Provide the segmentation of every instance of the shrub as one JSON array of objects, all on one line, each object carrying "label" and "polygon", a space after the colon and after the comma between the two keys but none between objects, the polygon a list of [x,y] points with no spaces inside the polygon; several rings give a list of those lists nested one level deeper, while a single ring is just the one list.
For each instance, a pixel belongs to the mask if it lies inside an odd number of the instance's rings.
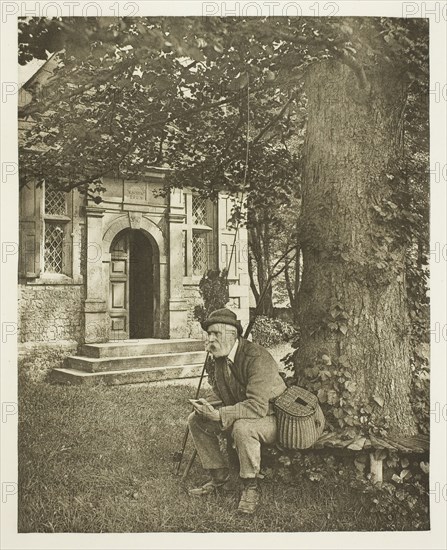
[{"label": "shrub", "polygon": [[254,324],[252,330],[252,335],[253,341],[265,347],[271,347],[278,344],[291,341],[293,339],[297,336],[297,331],[293,325],[285,321],[264,316],[258,316]]},{"label": "shrub", "polygon": [[32,382],[36,383],[45,381],[53,368],[61,367],[64,359],[73,352],[65,348],[43,345],[31,350],[25,355],[18,358],[18,377],[20,382]]},{"label": "shrub", "polygon": [[199,285],[199,290],[203,301],[203,305],[197,305],[194,309],[194,317],[201,323],[207,319],[210,313],[218,309],[224,308],[229,300],[229,285],[226,270],[210,270],[201,278]]}]

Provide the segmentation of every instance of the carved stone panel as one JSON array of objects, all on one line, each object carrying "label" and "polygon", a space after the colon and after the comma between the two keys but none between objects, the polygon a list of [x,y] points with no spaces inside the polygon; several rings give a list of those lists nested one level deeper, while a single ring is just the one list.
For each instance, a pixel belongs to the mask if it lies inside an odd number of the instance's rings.
[{"label": "carved stone panel", "polygon": [[140,229],[141,226],[142,214],[141,212],[136,212],[130,211],[128,212],[129,218],[129,223],[131,228],[134,229]]},{"label": "carved stone panel", "polygon": [[125,185],[125,201],[131,202],[135,201],[139,202],[147,200],[146,191],[147,186],[146,183],[126,182]]}]

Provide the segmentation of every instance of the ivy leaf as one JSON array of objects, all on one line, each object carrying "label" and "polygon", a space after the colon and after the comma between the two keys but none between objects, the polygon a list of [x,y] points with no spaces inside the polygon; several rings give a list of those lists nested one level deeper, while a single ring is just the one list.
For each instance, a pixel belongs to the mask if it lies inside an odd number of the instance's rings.
[{"label": "ivy leaf", "polygon": [[[335,405],[337,402],[337,392],[334,390],[329,390],[327,393],[327,400],[328,404],[333,405]],[[334,412],[334,416],[335,416],[340,419],[341,415],[337,417],[335,414],[335,410]]]},{"label": "ivy leaf", "polygon": [[185,54],[189,56],[192,59],[196,61],[202,61],[206,59],[205,56],[202,51],[198,48],[194,46],[188,46],[185,50]]},{"label": "ivy leaf", "polygon": [[374,394],[373,399],[380,407],[383,407],[384,403],[384,401],[382,397],[375,395]]},{"label": "ivy leaf", "polygon": [[310,372],[311,374],[314,378],[318,376],[320,371],[318,367],[319,366],[315,366],[310,369]]},{"label": "ivy leaf", "polygon": [[359,438],[349,445],[347,448],[351,450],[358,451],[362,450],[366,441],[366,438],[364,437],[359,437]]},{"label": "ivy leaf", "polygon": [[430,473],[429,472],[429,463],[427,462],[421,461],[420,463],[420,467],[422,471],[426,474]]},{"label": "ivy leaf", "polygon": [[344,324],[340,324],[339,327],[340,333],[341,331],[343,335],[346,335],[348,330],[347,325]]},{"label": "ivy leaf", "polygon": [[335,307],[331,308],[329,312],[332,318],[335,320],[340,312],[340,310],[339,306],[333,306]]},{"label": "ivy leaf", "polygon": [[326,390],[322,389],[321,389],[317,391],[317,396],[320,402],[323,403],[327,401],[327,397]]},{"label": "ivy leaf", "polygon": [[321,358],[324,364],[330,366],[332,364],[331,359],[328,355],[324,354],[323,354]]},{"label": "ivy leaf", "polygon": [[248,74],[249,73],[245,72],[241,74],[234,80],[234,85],[236,89],[242,89],[247,86],[248,82],[249,84],[249,79]]}]

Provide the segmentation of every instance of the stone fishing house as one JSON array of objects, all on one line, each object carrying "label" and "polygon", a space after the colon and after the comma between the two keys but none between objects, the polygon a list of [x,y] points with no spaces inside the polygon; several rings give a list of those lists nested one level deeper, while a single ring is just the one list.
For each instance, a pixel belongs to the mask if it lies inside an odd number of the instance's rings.
[{"label": "stone fishing house", "polygon": [[[52,372],[57,379],[79,382],[103,379],[112,383],[163,379],[197,375],[203,360],[203,334],[193,315],[194,306],[199,302],[198,282],[207,270],[227,268],[236,231],[227,225],[234,199],[223,194],[214,203],[186,189],[176,189],[166,196],[159,195],[167,169],[148,167],[145,177],[138,180],[105,178],[103,184],[106,189],[99,204],[87,199],[76,189],[68,193],[52,188],[48,181],[41,188],[31,183],[21,189],[19,201],[19,353],[28,353],[39,346],[51,346],[72,353],[63,367]],[[240,228],[236,236],[235,249],[229,269],[230,306],[245,325],[249,321],[249,285],[246,229]],[[19,135],[32,121],[20,117],[20,107],[33,99],[32,90],[44,85],[52,69],[46,61],[22,86],[19,96]]]}]

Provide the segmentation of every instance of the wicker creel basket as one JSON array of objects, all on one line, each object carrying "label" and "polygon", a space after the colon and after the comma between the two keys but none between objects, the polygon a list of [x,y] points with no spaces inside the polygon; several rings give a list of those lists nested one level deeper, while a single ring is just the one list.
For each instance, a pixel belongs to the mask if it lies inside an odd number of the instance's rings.
[{"label": "wicker creel basket", "polygon": [[287,449],[305,449],[311,447],[321,435],[324,429],[325,419],[317,398],[314,394],[298,386],[291,386],[280,396],[274,402],[274,406],[277,418],[278,438],[280,445]]}]

